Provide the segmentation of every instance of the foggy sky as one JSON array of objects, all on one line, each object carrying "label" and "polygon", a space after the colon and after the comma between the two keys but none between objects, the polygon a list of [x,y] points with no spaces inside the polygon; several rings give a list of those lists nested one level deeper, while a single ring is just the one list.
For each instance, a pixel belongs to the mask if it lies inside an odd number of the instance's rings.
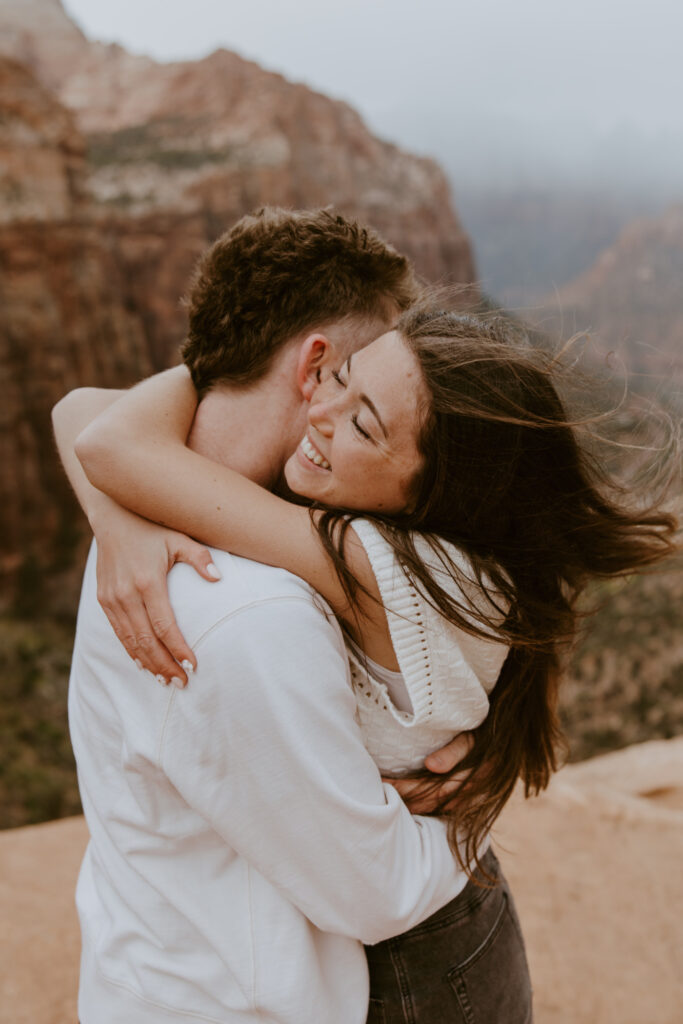
[{"label": "foggy sky", "polygon": [[549,175],[573,181],[668,190],[683,199],[683,64],[680,53],[683,36],[683,4],[678,0],[403,0],[116,0],[64,0],[64,5],[90,38],[121,42],[127,49],[163,60],[201,57],[221,45],[330,95],[351,101],[376,133],[411,149],[437,156],[455,182],[541,182]]}]

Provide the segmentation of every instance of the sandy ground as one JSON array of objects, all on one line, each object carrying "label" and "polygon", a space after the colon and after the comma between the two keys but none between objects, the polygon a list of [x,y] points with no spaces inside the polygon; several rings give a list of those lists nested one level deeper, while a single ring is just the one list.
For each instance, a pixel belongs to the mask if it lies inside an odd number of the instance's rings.
[{"label": "sandy ground", "polygon": [[[516,898],[526,937],[535,994],[535,1024],[681,1024],[683,1015],[683,738],[648,743],[561,770],[546,794],[535,800],[513,799],[496,831],[495,842]],[[71,819],[0,833],[0,1024],[75,1024],[79,937],[73,902],[74,884],[88,834],[82,818]]]}]

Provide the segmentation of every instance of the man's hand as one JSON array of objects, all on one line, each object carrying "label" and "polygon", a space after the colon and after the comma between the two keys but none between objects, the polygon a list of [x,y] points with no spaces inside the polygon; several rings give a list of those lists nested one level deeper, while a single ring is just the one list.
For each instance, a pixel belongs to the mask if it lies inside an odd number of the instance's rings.
[{"label": "man's hand", "polygon": [[[430,814],[437,808],[437,802],[455,793],[469,773],[463,772],[450,777],[442,782],[435,792],[433,779],[416,779],[412,778],[400,779],[384,778],[385,782],[391,784],[397,791],[413,814]],[[425,758],[425,767],[436,775],[449,773],[468,755],[474,743],[471,733],[467,732],[458,735],[444,747]]]}]

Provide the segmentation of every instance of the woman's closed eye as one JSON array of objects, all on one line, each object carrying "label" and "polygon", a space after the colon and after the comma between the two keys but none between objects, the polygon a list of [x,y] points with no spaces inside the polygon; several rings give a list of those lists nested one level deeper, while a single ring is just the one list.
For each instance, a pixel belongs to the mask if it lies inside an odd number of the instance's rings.
[{"label": "woman's closed eye", "polygon": [[[351,417],[352,424],[357,434],[365,440],[376,443],[372,435],[359,423],[357,414],[353,414]],[[331,370],[331,376],[339,386],[346,389],[348,386],[348,381],[343,378],[340,371],[335,370]],[[346,369],[348,373],[350,370],[350,357],[341,369]]]},{"label": "woman's closed eye", "polygon": [[352,423],[357,433],[365,439],[374,442],[374,440],[370,434],[360,425],[357,415],[353,414],[351,418]]}]

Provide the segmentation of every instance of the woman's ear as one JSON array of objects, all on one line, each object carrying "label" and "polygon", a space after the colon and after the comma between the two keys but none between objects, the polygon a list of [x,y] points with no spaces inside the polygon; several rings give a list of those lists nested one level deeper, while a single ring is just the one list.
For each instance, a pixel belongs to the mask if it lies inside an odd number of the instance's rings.
[{"label": "woman's ear", "polygon": [[323,365],[329,361],[331,343],[327,337],[320,333],[312,333],[305,338],[301,345],[297,366],[297,385],[304,399],[310,402],[314,389],[320,381],[320,376]]}]

